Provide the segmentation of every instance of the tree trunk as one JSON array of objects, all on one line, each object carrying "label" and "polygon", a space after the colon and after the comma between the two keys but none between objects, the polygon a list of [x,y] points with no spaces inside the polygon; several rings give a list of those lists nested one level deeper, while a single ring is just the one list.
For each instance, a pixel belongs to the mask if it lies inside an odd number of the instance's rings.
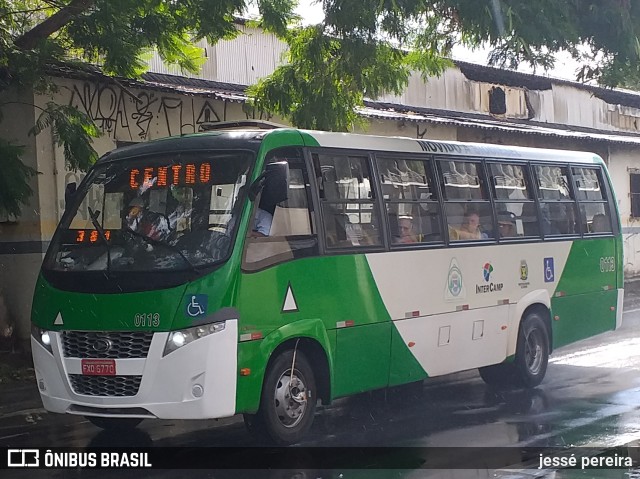
[{"label": "tree trunk", "polygon": [[86,11],[95,4],[95,0],[72,0],[70,4],[61,9],[53,15],[19,37],[15,42],[16,46],[24,50],[29,50],[34,48],[40,40],[47,38],[54,33],[63,27],[76,16]]}]

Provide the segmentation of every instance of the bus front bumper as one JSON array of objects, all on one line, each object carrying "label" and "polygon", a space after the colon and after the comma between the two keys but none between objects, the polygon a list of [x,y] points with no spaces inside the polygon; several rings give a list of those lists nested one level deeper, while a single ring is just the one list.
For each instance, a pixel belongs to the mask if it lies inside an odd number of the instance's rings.
[{"label": "bus front bumper", "polygon": [[196,419],[228,417],[235,414],[237,369],[237,320],[227,320],[224,330],[198,339],[164,356],[163,354],[170,332],[154,333],[146,358],[126,359],[115,359],[115,375],[83,375],[82,358],[64,358],[61,333],[51,332],[51,353],[32,336],[31,343],[37,382],[44,408],[51,412],[75,414],[86,416],[159,418],[164,419]]}]

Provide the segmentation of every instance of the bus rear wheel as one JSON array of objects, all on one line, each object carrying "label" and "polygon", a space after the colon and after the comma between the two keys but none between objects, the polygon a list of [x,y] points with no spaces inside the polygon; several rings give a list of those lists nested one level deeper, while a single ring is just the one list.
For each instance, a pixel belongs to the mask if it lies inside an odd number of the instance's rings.
[{"label": "bus rear wheel", "polygon": [[550,348],[549,335],[543,319],[539,312],[534,311],[527,314],[521,323],[517,341],[515,362],[500,364],[479,368],[480,375],[487,385],[497,387],[504,387],[508,386],[532,388],[538,386],[542,381],[546,373]]},{"label": "bus rear wheel", "polygon": [[315,392],[315,379],[313,371],[303,352],[290,350],[282,353],[272,362],[267,371],[263,386],[260,407],[257,416],[245,418],[245,423],[251,432],[262,433],[273,442],[280,445],[288,445],[300,441],[311,427],[314,417],[316,403]]},{"label": "bus rear wheel", "polygon": [[142,418],[117,418],[109,417],[89,416],[85,416],[92,424],[102,429],[110,431],[121,430],[128,430],[136,428],[143,420]]},{"label": "bus rear wheel", "polygon": [[548,330],[542,317],[538,312],[533,311],[526,316],[521,324],[519,332],[514,365],[516,373],[516,378],[520,385],[530,388],[535,387],[541,383],[545,376],[548,363],[550,345]]}]

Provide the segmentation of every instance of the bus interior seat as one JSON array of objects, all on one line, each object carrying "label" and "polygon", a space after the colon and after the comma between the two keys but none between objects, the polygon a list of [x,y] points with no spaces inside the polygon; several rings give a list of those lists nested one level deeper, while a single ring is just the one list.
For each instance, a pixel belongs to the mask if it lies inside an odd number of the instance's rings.
[{"label": "bus interior seat", "polygon": [[611,232],[610,220],[606,215],[601,213],[598,213],[593,216],[591,224],[591,232],[597,233],[600,232]]},{"label": "bus interior seat", "polygon": [[442,235],[440,229],[439,219],[437,213],[429,213],[420,217],[422,241],[425,242],[436,242],[442,240]]},{"label": "bus interior seat", "polygon": [[362,240],[361,244],[372,245],[377,245],[381,243],[380,238],[379,232],[373,223],[364,223],[360,225],[362,233]]},{"label": "bus interior seat", "polygon": [[520,218],[522,222],[523,232],[524,236],[539,236],[539,224],[537,220],[537,216],[536,205],[532,203],[525,203],[523,206]]},{"label": "bus interior seat", "polygon": [[[464,206],[459,203],[451,203],[446,206],[446,213],[450,236],[451,238],[451,231],[453,230],[458,231],[462,224],[464,219]],[[455,239],[459,239],[457,233]]]},{"label": "bus interior seat", "polygon": [[389,228],[394,243],[396,239],[400,237],[399,225],[398,221],[398,217],[397,213],[393,212],[389,212],[388,217],[389,224]]},{"label": "bus interior seat", "polygon": [[331,246],[338,247],[349,247],[354,245],[354,238],[357,234],[347,214],[335,212],[334,216],[335,234],[335,243]]}]

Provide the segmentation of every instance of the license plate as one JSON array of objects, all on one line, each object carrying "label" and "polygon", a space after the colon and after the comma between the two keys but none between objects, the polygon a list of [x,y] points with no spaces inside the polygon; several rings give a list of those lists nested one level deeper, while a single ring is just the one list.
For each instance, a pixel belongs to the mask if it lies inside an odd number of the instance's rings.
[{"label": "license plate", "polygon": [[114,359],[81,359],[82,375],[103,376],[116,376],[116,364]]}]

